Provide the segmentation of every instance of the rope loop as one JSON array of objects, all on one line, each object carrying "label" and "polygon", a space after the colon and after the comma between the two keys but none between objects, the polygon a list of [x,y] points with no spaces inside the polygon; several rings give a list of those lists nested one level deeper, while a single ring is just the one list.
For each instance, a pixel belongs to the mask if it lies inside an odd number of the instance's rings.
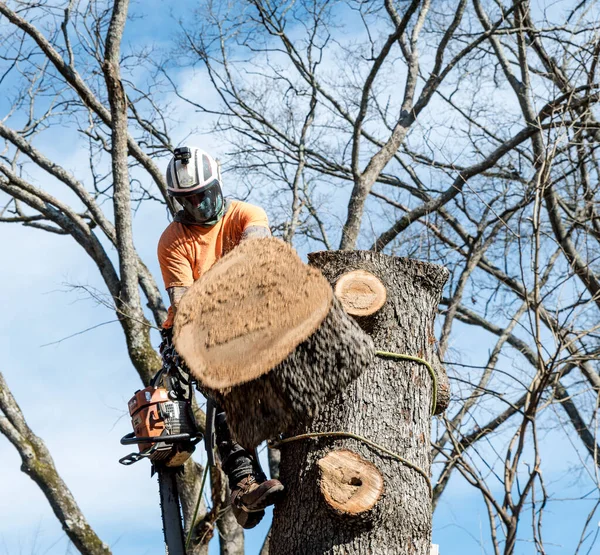
[{"label": "rope loop", "polygon": [[[271,448],[277,448],[282,445],[296,441],[307,439],[332,438],[337,438],[342,437],[356,440],[391,457],[419,474],[426,480],[431,497],[433,498],[433,489],[431,481],[427,473],[422,469],[396,453],[362,436],[348,432],[340,431],[334,431],[330,432],[315,432],[302,434],[277,440],[269,440],[267,445]],[[437,395],[438,385],[437,376],[431,364],[423,358],[407,354],[382,351],[375,351],[377,357],[395,360],[402,360],[416,362],[423,365],[427,368],[432,379],[432,403],[431,414],[434,415],[437,403]]]},{"label": "rope loop", "polygon": [[431,414],[434,415],[437,406],[438,384],[437,376],[431,364],[423,358],[412,355],[383,351],[376,351],[375,354],[381,358],[410,361],[420,363],[426,367],[432,379],[432,403]]}]

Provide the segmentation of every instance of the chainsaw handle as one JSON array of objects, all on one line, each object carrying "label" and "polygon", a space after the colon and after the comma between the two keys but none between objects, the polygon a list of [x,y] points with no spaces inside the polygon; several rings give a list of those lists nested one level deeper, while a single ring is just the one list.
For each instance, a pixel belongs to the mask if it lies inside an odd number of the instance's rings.
[{"label": "chainsaw handle", "polygon": [[136,437],[134,431],[121,438],[120,443],[123,445],[127,445],[143,443],[170,443],[186,441],[197,439],[197,440],[201,439],[201,434],[192,435],[188,433],[177,434],[165,436],[143,437]]}]

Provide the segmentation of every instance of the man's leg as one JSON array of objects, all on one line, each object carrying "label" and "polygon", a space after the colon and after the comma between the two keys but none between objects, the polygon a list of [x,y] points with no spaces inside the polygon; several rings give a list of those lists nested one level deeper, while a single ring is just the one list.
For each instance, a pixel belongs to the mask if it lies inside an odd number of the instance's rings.
[{"label": "man's leg", "polygon": [[223,470],[228,477],[231,494],[231,503],[234,514],[240,525],[247,529],[256,526],[264,515],[264,508],[274,503],[280,499],[283,493],[283,485],[277,480],[267,480],[255,456],[246,450],[232,439],[226,421],[225,413],[218,408],[215,423],[216,442]]}]

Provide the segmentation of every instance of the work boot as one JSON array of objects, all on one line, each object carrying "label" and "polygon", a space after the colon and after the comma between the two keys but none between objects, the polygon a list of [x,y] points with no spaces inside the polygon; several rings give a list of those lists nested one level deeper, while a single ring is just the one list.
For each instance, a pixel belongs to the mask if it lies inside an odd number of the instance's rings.
[{"label": "work boot", "polygon": [[232,505],[232,511],[238,523],[242,528],[247,529],[251,529],[258,525],[259,523],[265,515],[265,511],[263,510],[255,512],[247,512],[240,508],[238,508]]},{"label": "work boot", "polygon": [[[231,506],[238,522],[243,528],[250,528],[257,525],[264,514],[264,508],[275,503],[281,499],[283,495],[284,487],[278,480],[272,479],[261,482],[259,482],[253,474],[250,474],[244,478],[233,488],[231,496]],[[258,519],[252,517],[252,515],[260,515]]]}]

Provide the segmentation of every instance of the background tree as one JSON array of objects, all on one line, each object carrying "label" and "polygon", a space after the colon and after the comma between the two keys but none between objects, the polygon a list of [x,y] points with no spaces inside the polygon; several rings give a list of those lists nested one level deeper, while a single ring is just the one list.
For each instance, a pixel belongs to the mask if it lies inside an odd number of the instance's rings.
[{"label": "background tree", "polygon": [[[6,146],[1,167],[2,220],[71,235],[97,265],[106,289],[90,292],[116,309],[132,363],[144,381],[159,361],[151,346],[147,322],[159,323],[164,313],[160,292],[127,236],[129,207],[148,200],[168,207],[157,159],[171,151],[175,100],[204,115],[211,133],[229,146],[224,160],[227,180],[266,205],[276,232],[304,252],[317,249],[369,249],[441,263],[450,270],[439,321],[438,350],[452,378],[454,398],[446,417],[434,421],[435,506],[440,511],[453,486],[474,488],[490,518],[484,545],[495,553],[514,553],[521,539],[541,553],[556,539],[547,522],[585,506],[589,513],[568,536],[562,529],[560,541],[576,552],[592,551],[598,496],[597,400],[598,396],[598,201],[597,120],[598,3],[563,0],[546,9],[525,1],[391,1],[372,2],[305,0],[282,3],[257,0],[231,3],[203,2],[193,20],[188,6],[175,47],[136,50],[125,44],[119,66],[127,108],[126,135],[121,91],[115,82],[122,2],[0,3],[4,89],[10,90],[11,106],[0,127]],[[81,180],[42,153],[41,138],[55,133],[59,124],[77,141],[85,137],[91,168]],[[553,475],[554,444],[575,456],[569,474]],[[200,87],[183,87],[177,73],[193,69]],[[2,432],[17,439],[18,421],[2,420]],[[211,534],[207,526],[198,529],[204,543]],[[211,525],[217,517],[214,509],[203,521]]]},{"label": "background tree", "polygon": [[[128,1],[69,3],[58,5],[17,2],[14,8],[1,3],[0,14],[8,20],[3,47],[6,70],[4,74],[14,91],[9,113],[0,124],[0,134],[7,144],[0,165],[0,188],[7,196],[0,219],[7,223],[20,223],[53,233],[70,235],[95,262],[106,290],[88,292],[112,308],[122,328],[130,360],[145,385],[160,368],[160,358],[151,343],[150,329],[159,327],[167,315],[158,284],[138,254],[133,240],[132,215],[137,204],[150,199],[170,208],[163,172],[156,165],[155,156],[172,151],[167,125],[169,111],[160,105],[154,90],[161,85],[144,73],[140,89],[128,78],[151,60],[151,51],[121,53],[121,44],[128,13]],[[72,542],[83,553],[108,553],[108,548],[93,534],[57,472],[43,443],[30,432],[3,380],[2,431],[22,454],[23,468],[39,484]],[[193,525],[194,553],[205,553],[223,503],[223,481],[214,475],[214,500],[211,512],[204,511],[194,524],[191,520],[199,492],[202,467],[189,460],[182,481],[182,501],[187,530]],[[34,143],[64,125],[80,137],[75,140],[87,139],[90,171],[86,179],[81,180],[44,154]],[[218,520],[224,539],[222,552],[243,553],[242,533],[229,512]],[[198,420],[203,424],[203,414],[198,409]],[[37,172],[37,179],[31,176],[32,166]]]}]

